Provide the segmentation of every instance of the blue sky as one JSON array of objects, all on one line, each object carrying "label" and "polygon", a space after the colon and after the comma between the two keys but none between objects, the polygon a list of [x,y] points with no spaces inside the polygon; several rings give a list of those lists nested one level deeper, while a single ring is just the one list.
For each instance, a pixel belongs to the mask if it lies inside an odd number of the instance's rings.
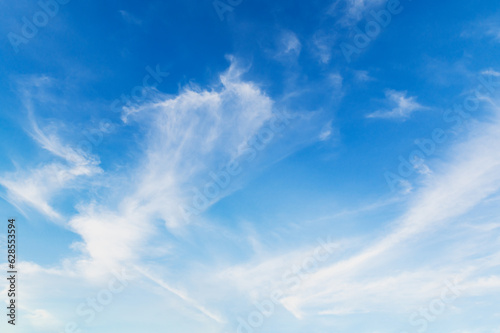
[{"label": "blue sky", "polygon": [[[403,333],[407,332],[500,333],[500,246],[500,105],[500,8],[496,1],[337,0],[333,1],[107,1],[25,0],[3,4],[0,23],[0,140],[0,214],[5,221],[14,216],[18,222],[19,316],[15,329],[2,320],[2,332],[194,332],[220,333],[287,332]],[[6,251],[7,228],[0,230],[0,247]],[[1,299],[8,300],[6,282],[0,286]]]}]

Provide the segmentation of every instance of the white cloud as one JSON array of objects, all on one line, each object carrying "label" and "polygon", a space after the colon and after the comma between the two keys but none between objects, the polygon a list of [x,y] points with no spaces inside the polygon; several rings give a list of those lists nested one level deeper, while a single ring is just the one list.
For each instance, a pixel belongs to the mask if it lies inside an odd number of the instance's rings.
[{"label": "white cloud", "polygon": [[416,97],[411,96],[407,98],[407,92],[405,91],[400,92],[393,90],[387,90],[385,94],[387,100],[387,104],[393,105],[393,108],[388,110],[379,110],[366,116],[369,118],[378,118],[401,119],[405,120],[410,117],[415,111],[428,109],[427,107],[423,106],[416,101]]},{"label": "white cloud", "polygon": [[80,165],[70,166],[57,163],[53,163],[28,171],[19,171],[7,174],[0,179],[0,184],[6,189],[7,193],[5,199],[22,210],[22,205],[26,204],[34,208],[40,212],[51,218],[60,219],[61,215],[51,206],[51,200],[55,194],[66,188],[71,181],[81,176],[89,176],[98,172],[98,168],[92,165]]},{"label": "white cloud", "polygon": [[333,48],[338,37],[335,32],[327,32],[320,30],[315,32],[312,38],[312,49],[314,53],[319,59],[321,63],[326,64],[330,62],[331,57]]},{"label": "white cloud", "polygon": [[379,5],[383,4],[386,0],[348,0],[349,6],[349,11],[348,9],[349,16],[350,16],[354,19],[360,19],[362,15],[363,15],[369,10]]},{"label": "white cloud", "polygon": [[[444,167],[439,175],[434,175],[433,182],[415,193],[415,200],[406,213],[397,221],[397,225],[392,232],[367,247],[354,256],[336,263],[315,273],[299,290],[283,300],[283,304],[298,317],[325,311],[339,311],[336,309],[349,309],[353,312],[373,311],[389,304],[397,304],[404,299],[404,304],[413,304],[415,300],[435,294],[437,281],[442,281],[451,275],[457,274],[464,281],[460,282],[470,290],[483,293],[487,290],[498,289],[498,277],[472,277],[486,267],[498,264],[498,255],[492,256],[482,264],[466,259],[458,265],[441,265],[441,269],[423,270],[394,275],[381,273],[386,265],[405,252],[405,244],[423,233],[432,231],[461,216],[475,207],[491,195],[500,191],[500,153],[492,143],[500,139],[499,125],[499,110],[496,110],[496,122],[479,126],[473,132],[471,140],[456,147],[453,151],[454,158]],[[426,293],[421,284],[424,280],[435,285]],[[389,303],[387,294],[397,298]],[[377,278],[380,273],[383,277]]]},{"label": "white cloud", "polygon": [[28,110],[29,114],[31,127],[29,133],[38,144],[52,155],[59,158],[60,162],[47,163],[30,170],[18,170],[14,172],[7,173],[0,178],[0,183],[6,190],[5,199],[23,211],[22,206],[26,204],[34,208],[40,212],[51,218],[59,220],[61,216],[51,205],[51,201],[54,196],[63,189],[73,186],[73,182],[82,177],[89,177],[101,172],[98,160],[91,156],[66,144],[63,144],[54,130],[42,130],[36,122],[29,102]]},{"label": "white cloud", "polygon": [[[147,139],[142,145],[143,151],[138,158],[142,161],[128,173],[129,183],[117,184],[119,191],[113,195],[114,206],[106,202],[83,204],[78,206],[79,213],[70,219],[69,226],[84,239],[77,247],[98,267],[111,266],[118,263],[132,262],[163,250],[155,248],[151,241],[165,226],[172,232],[179,232],[191,221],[182,208],[193,206],[194,189],[203,190],[209,180],[209,172],[218,172],[221,166],[247,155],[247,144],[276,114],[276,103],[254,83],[242,80],[243,73],[233,61],[229,69],[220,76],[220,84],[209,90],[190,86],[175,96],[159,95],[155,101],[125,108],[123,114],[124,121],[136,123],[147,132]],[[277,159],[294,145],[293,139],[273,157]],[[236,180],[220,193],[221,198],[238,184]],[[302,144],[302,137],[307,131],[304,125],[295,139]],[[112,179],[106,180],[112,183],[121,181],[119,176],[116,181]]]},{"label": "white cloud", "polygon": [[82,237],[82,241],[73,247],[82,252],[83,257],[78,259],[77,265],[89,279],[95,280],[113,268],[136,262],[145,257],[153,257],[158,253],[165,253],[164,245],[153,242],[165,226],[171,230],[176,230],[188,222],[181,207],[190,205],[193,197],[192,187],[203,185],[209,172],[242,154],[240,146],[256,133],[273,115],[273,101],[254,84],[240,80],[241,73],[234,64],[221,78],[221,87],[212,90],[186,89],[177,96],[161,96],[157,101],[125,109],[123,117],[128,122],[135,121],[148,132],[147,140],[144,144],[144,151],[140,157],[141,162],[128,175],[129,182],[121,185],[122,177],[109,174],[106,181],[110,184],[116,184],[117,191],[108,202],[92,202],[78,205],[78,213],[69,219],[68,226]]},{"label": "white cloud", "polygon": [[355,70],[354,73],[355,78],[357,81],[364,82],[372,81],[375,79],[370,76],[368,71],[359,70]]},{"label": "white cloud", "polygon": [[302,44],[299,39],[297,35],[293,32],[288,30],[282,30],[278,35],[276,45],[276,49],[273,53],[274,58],[282,62],[286,62],[295,61],[299,56],[301,52],[302,48]]},{"label": "white cloud", "polygon": [[285,54],[292,53],[296,54],[296,55],[300,54],[300,53],[302,46],[296,34],[288,31],[284,33],[282,38],[283,47],[283,51]]},{"label": "white cloud", "polygon": [[493,37],[495,41],[500,42],[500,26],[497,21],[496,23],[492,23],[487,27],[486,34]]},{"label": "white cloud", "polygon": [[[190,85],[175,96],[157,94],[155,100],[124,108],[122,118],[126,123],[138,126],[146,133],[144,141],[139,143],[141,150],[135,157],[139,161],[123,175],[107,171],[106,176],[95,180],[103,188],[107,188],[106,196],[97,201],[81,202],[75,207],[78,212],[69,218],[66,226],[83,238],[71,247],[80,255],[66,260],[57,272],[34,267],[33,275],[44,274],[48,279],[54,275],[66,275],[68,280],[88,283],[101,283],[109,273],[122,267],[147,262],[151,259],[170,258],[175,251],[168,246],[166,251],[164,236],[170,233],[181,235],[192,220],[186,217],[182,208],[190,205],[193,199],[193,188],[202,188],[210,180],[209,173],[217,170],[228,162],[245,156],[247,145],[283,108],[261,90],[257,84],[242,79],[243,72],[233,60],[229,69],[220,76],[220,82],[206,89]],[[51,213],[50,201],[43,201],[68,183],[59,184],[47,175],[62,173],[61,179],[72,178],[65,173],[92,175],[85,167],[93,170],[95,159],[77,151],[65,144],[55,135],[56,131],[43,131],[34,126],[33,136],[40,146],[65,163],[61,163],[61,170],[51,170],[38,174],[38,169],[28,170],[27,174],[38,176],[31,192],[24,189],[22,193],[32,193],[41,210]],[[146,264],[140,279],[175,295],[174,299],[181,302],[187,309],[195,309],[194,313],[219,324],[224,322],[224,316],[213,310],[213,304],[205,302],[204,296],[193,297],[192,289],[196,287],[188,284],[185,289],[168,282],[168,272],[160,273],[156,270],[149,270]],[[290,124],[291,132],[296,127],[296,135],[285,143],[279,144],[280,133],[275,133],[275,141],[267,147],[272,158],[265,163],[275,162],[305,142],[317,140],[318,126],[309,126],[308,122],[316,118],[307,114],[301,126]],[[45,194],[43,181],[53,184]],[[236,188],[236,181],[227,188]],[[20,176],[16,186],[22,185]],[[258,153],[266,157],[266,151]],[[47,168],[55,168],[51,163]]]},{"label": "white cloud", "polygon": [[338,73],[332,73],[328,75],[328,79],[329,83],[333,86],[334,89],[339,91],[342,89],[343,83],[343,77]]},{"label": "white cloud", "polygon": [[333,129],[332,128],[332,122],[330,121],[325,125],[319,135],[319,140],[321,141],[325,141],[329,139],[331,137]]},{"label": "white cloud", "polygon": [[489,70],[485,70],[480,73],[487,76],[491,76],[500,77],[500,72],[496,71],[492,69],[487,69]]},{"label": "white cloud", "polygon": [[386,2],[386,0],[346,0],[348,1],[340,0],[336,0],[330,7],[328,10],[328,14],[336,16],[338,12],[342,12],[342,16],[338,22],[344,26],[352,26],[359,22],[368,12],[368,11],[380,6]]},{"label": "white cloud", "polygon": [[[254,138],[264,126],[269,124],[278,111],[275,101],[268,96],[254,83],[242,79],[243,72],[232,58],[232,63],[228,70],[221,75],[219,83],[207,89],[191,86],[184,89],[176,96],[158,94],[156,100],[124,108],[122,119],[129,124],[133,122],[147,133],[145,141],[140,143],[142,150],[137,157],[138,163],[124,174],[106,173],[106,177],[95,179],[98,186],[114,189],[99,201],[81,202],[75,208],[79,211],[64,224],[83,238],[81,242],[75,243],[72,248],[82,253],[71,270],[82,270],[87,278],[96,280],[114,267],[165,253],[165,245],[153,242],[165,228],[173,232],[178,232],[190,221],[182,208],[192,204],[195,188],[202,188],[210,180],[209,173],[218,171],[220,167],[245,155],[249,140]],[[63,189],[71,187],[71,182],[81,176],[92,176],[101,171],[98,160],[64,143],[57,134],[57,126],[53,125],[51,130],[42,129],[33,120],[31,133],[35,141],[44,149],[50,152],[54,159],[63,161],[49,163],[40,167],[4,175],[0,182],[7,188],[7,197],[14,203],[27,203],[49,216],[64,221],[64,217],[51,207],[51,199]],[[306,124],[301,124],[300,133],[272,156],[274,162],[293,149],[294,144],[302,145],[309,132]],[[287,48],[288,52],[295,52],[299,47],[292,38]],[[220,197],[225,195],[239,183],[235,180]],[[274,133],[276,142],[280,133]]]},{"label": "white cloud", "polygon": [[492,38],[494,42],[500,42],[500,32],[499,15],[495,14],[491,16],[486,18],[483,17],[480,19],[467,25],[461,34],[462,37],[471,38],[481,38],[488,37]]}]

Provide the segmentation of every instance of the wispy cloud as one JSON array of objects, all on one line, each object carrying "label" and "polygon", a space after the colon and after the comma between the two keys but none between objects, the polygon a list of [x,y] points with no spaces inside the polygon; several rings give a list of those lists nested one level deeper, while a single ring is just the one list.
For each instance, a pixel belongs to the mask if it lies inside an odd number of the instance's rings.
[{"label": "wispy cloud", "polygon": [[467,38],[486,38],[495,42],[500,42],[500,28],[499,19],[500,15],[496,14],[488,17],[483,17],[467,25],[462,32],[460,36]]},{"label": "wispy cloud", "polygon": [[[321,270],[312,276],[299,291],[284,299],[283,304],[298,317],[327,310],[347,309],[351,312],[373,311],[381,299],[387,300],[384,295],[390,294],[394,295],[404,291],[417,290],[422,291],[421,287],[416,288],[411,286],[424,276],[428,276],[428,281],[442,281],[446,275],[459,274],[466,265],[449,265],[448,272],[422,271],[412,278],[413,273],[402,273],[398,275],[389,275],[382,278],[366,279],[369,270],[372,275],[385,267],[387,260],[394,260],[405,247],[405,242],[409,242],[418,235],[441,227],[451,220],[458,218],[478,205],[491,195],[498,192],[500,188],[500,154],[490,143],[500,139],[498,129],[499,125],[498,110],[496,110],[496,121],[490,124],[484,124],[475,129],[471,140],[458,146],[453,149],[455,156],[442,171],[440,175],[434,175],[434,182],[415,193],[415,202],[398,221],[394,230],[380,240],[367,247],[357,254]],[[498,256],[490,258],[490,266],[498,264]],[[473,272],[480,271],[484,265],[477,263]],[[410,302],[409,294],[404,294],[406,305]],[[478,283],[485,285],[482,281],[491,281],[479,278]],[[414,298],[422,297],[418,293],[410,296]],[[469,272],[462,276],[463,279],[469,278]],[[491,288],[499,288],[495,283]],[[463,284],[472,283],[473,279]]]},{"label": "wispy cloud", "polygon": [[[57,159],[52,162],[42,164],[35,168],[27,170],[20,169],[3,175],[0,179],[0,184],[6,189],[5,199],[23,211],[23,206],[27,205],[53,219],[60,220],[61,216],[51,205],[52,198],[63,189],[76,186],[74,181],[82,177],[90,177],[101,172],[98,159],[62,141],[56,130],[57,126],[49,126],[45,129],[41,129],[35,118],[29,89],[25,88],[23,95],[29,121],[28,133],[42,149]],[[39,87],[47,84],[51,80],[45,78],[34,78],[31,84]]]},{"label": "wispy cloud", "polygon": [[489,76],[500,77],[500,72],[496,71],[492,69],[488,69],[483,71],[480,73],[486,76]]},{"label": "wispy cloud", "polygon": [[[164,227],[173,232],[183,229],[191,220],[187,217],[184,208],[191,206],[197,189],[203,190],[210,178],[208,174],[218,172],[220,166],[239,158],[244,159],[249,154],[247,142],[258,134],[277,112],[276,102],[268,96],[254,83],[242,80],[243,71],[233,62],[228,70],[220,76],[220,84],[210,89],[202,89],[198,87],[187,87],[176,96],[160,95],[155,101],[124,108],[123,119],[141,126],[148,133],[139,157],[142,162],[127,172],[132,181],[118,186],[120,190],[113,194],[113,205],[107,202],[82,204],[78,206],[79,213],[70,219],[69,226],[84,239],[81,248],[84,254],[99,265],[110,265],[114,263],[133,262],[148,252],[156,253],[158,249],[152,249],[146,245]],[[308,132],[305,121],[295,139],[287,142],[285,147],[272,157],[277,160],[294,148],[294,144],[301,144]],[[242,181],[235,181],[220,197],[226,195]],[[109,174],[107,182],[113,182],[114,174]],[[252,166],[246,173],[251,174]],[[316,139],[311,135],[310,140]]]},{"label": "wispy cloud", "polygon": [[385,0],[349,0],[345,1],[341,0],[335,0],[330,6],[328,10],[329,15],[339,16],[338,13],[342,13],[338,21],[338,23],[344,26],[352,26],[359,22],[368,12],[368,11],[380,6],[386,2]]},{"label": "wispy cloud", "polygon": [[119,10],[119,12],[122,17],[127,23],[136,25],[140,25],[142,24],[142,20],[139,19],[130,13],[124,10]]},{"label": "wispy cloud", "polygon": [[157,229],[163,227],[157,222],[161,220],[168,229],[175,229],[184,226],[187,222],[183,208],[191,204],[193,196],[192,189],[203,185],[210,171],[218,171],[218,166],[231,160],[245,152],[240,149],[242,144],[256,133],[273,115],[273,101],[260,90],[254,83],[241,81],[241,71],[234,65],[220,77],[221,87],[213,90],[207,90],[186,88],[177,96],[161,96],[154,102],[141,104],[124,109],[124,119],[128,122],[133,121],[148,130],[148,137],[141,162],[133,172],[133,181],[126,185],[128,194],[123,196],[116,194],[118,202],[116,208],[111,209],[105,204],[91,204],[80,207],[80,214],[71,218],[69,225],[83,238],[85,253],[96,262],[108,264],[119,262],[135,261],[148,251],[144,247]]},{"label": "wispy cloud", "polygon": [[281,62],[295,62],[300,55],[302,48],[302,44],[297,34],[292,31],[288,30],[281,30],[277,36],[275,50],[271,52],[273,53],[273,57]]},{"label": "wispy cloud", "polygon": [[[91,281],[102,281],[104,276],[114,269],[138,263],[145,259],[165,255],[165,245],[160,236],[168,232],[179,233],[192,221],[186,218],[183,209],[193,199],[193,189],[203,187],[211,171],[217,171],[220,165],[248,154],[247,142],[258,135],[263,127],[270,122],[279,110],[277,102],[270,97],[255,83],[242,78],[244,73],[234,60],[228,70],[221,74],[219,82],[208,88],[188,86],[175,95],[158,94],[153,101],[143,102],[123,108],[123,121],[138,126],[147,133],[137,157],[140,162],[126,172],[127,182],[123,183],[124,174],[99,169],[99,158],[85,154],[65,143],[57,134],[57,125],[53,125],[50,130],[42,128],[33,121],[30,132],[35,142],[58,162],[52,162],[40,168],[27,169],[18,174],[7,174],[2,181],[12,199],[30,204],[51,217],[61,219],[65,226],[80,236],[82,240],[72,245],[78,256],[66,260],[62,268],[63,274],[76,275],[81,279]],[[115,188],[102,200],[79,201],[76,206],[77,214],[67,217],[50,207],[50,199],[55,193],[69,186],[69,182],[79,176],[94,176],[101,171],[105,176],[97,180],[100,187]],[[203,301],[178,288],[174,287],[160,274],[150,275],[145,267],[142,276],[156,285],[176,295],[188,307],[192,307],[217,323],[224,323],[224,318],[215,311],[208,308]],[[302,145],[305,137],[311,134],[310,141],[317,140],[318,127],[309,132],[307,124],[313,117],[309,114],[302,126],[297,126],[297,134],[272,156],[273,160],[278,160],[298,146]],[[50,319],[48,313],[43,310],[35,315]],[[42,271],[46,276],[57,273]],[[289,52],[295,52],[293,46]]]},{"label": "wispy cloud", "polygon": [[322,64],[326,64],[330,62],[332,55],[332,50],[338,37],[337,33],[322,30],[318,30],[320,31],[315,32],[311,39],[311,47],[313,52]]},{"label": "wispy cloud", "polygon": [[319,140],[321,141],[325,141],[329,139],[331,137],[333,129],[332,128],[332,123],[330,122],[328,122],[323,128],[320,133],[319,136]]},{"label": "wispy cloud", "polygon": [[416,111],[428,109],[429,108],[420,104],[416,101],[416,97],[413,96],[407,97],[407,91],[402,91],[388,90],[385,92],[386,98],[386,103],[393,107],[390,109],[385,109],[379,110],[367,115],[368,118],[376,118],[399,119],[406,120]]},{"label": "wispy cloud", "polygon": [[370,75],[368,71],[361,70],[358,70],[354,71],[354,76],[357,81],[362,82],[366,82],[372,81],[376,80],[372,77]]}]

